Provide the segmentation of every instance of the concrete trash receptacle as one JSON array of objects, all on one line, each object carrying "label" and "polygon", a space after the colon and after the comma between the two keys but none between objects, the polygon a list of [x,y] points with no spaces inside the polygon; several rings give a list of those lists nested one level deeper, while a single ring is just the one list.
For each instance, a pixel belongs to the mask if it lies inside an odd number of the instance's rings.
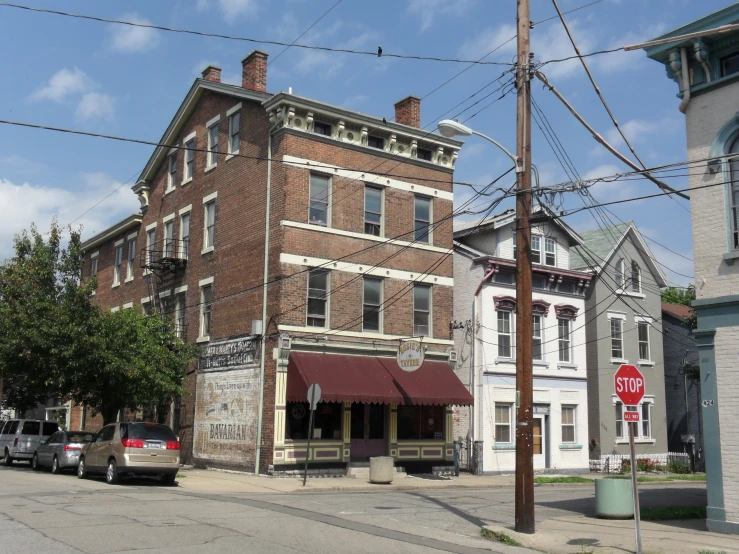
[{"label": "concrete trash receptacle", "polygon": [[600,518],[615,519],[628,519],[633,518],[634,512],[631,479],[625,479],[601,478],[603,479],[595,479],[595,488],[596,516]]},{"label": "concrete trash receptacle", "polygon": [[377,484],[387,484],[392,483],[394,474],[394,457],[382,456],[380,457],[374,457],[370,458],[370,482]]}]

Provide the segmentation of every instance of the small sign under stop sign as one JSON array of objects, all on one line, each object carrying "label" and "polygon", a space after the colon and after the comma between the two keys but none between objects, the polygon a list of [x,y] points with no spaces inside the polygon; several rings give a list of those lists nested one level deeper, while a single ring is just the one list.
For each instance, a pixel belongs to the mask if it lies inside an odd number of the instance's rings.
[{"label": "small sign under stop sign", "polygon": [[635,365],[624,364],[619,367],[614,376],[615,392],[623,404],[627,406],[637,406],[641,401],[645,393],[645,380],[643,375]]}]

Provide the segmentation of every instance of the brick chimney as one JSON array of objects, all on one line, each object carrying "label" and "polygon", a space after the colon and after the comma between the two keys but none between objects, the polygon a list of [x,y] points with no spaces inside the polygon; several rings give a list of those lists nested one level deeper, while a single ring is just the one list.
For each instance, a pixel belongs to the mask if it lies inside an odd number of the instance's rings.
[{"label": "brick chimney", "polygon": [[418,128],[420,128],[420,111],[421,99],[414,96],[409,96],[394,104],[395,108],[395,118],[396,122],[402,124]]},{"label": "brick chimney", "polygon": [[213,65],[208,65],[202,73],[202,79],[215,82],[221,82],[221,68]]},{"label": "brick chimney", "polygon": [[266,92],[267,88],[267,63],[268,53],[258,50],[254,50],[242,60],[242,87],[259,92]]}]

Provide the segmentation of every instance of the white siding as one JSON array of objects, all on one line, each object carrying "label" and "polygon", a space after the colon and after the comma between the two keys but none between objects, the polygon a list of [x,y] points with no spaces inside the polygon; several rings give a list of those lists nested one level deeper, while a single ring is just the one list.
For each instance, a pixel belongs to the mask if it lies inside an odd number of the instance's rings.
[{"label": "white siding", "polygon": [[[569,246],[569,239],[558,227],[547,224],[535,226],[532,231],[533,233],[554,238],[557,244],[556,255],[556,267],[562,269],[570,269]],[[497,230],[498,238],[496,252],[496,256],[506,259],[514,259],[513,242],[513,236],[514,224],[512,223]],[[542,240],[542,257],[544,246]]]}]

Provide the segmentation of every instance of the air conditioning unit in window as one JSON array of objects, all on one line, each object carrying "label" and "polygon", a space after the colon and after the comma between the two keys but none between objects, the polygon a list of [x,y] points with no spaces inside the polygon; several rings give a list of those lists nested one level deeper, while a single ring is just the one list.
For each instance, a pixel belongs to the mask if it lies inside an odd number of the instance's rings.
[{"label": "air conditioning unit in window", "polygon": [[290,336],[286,334],[280,334],[278,338],[278,347],[277,347],[279,359],[288,359],[291,350],[291,346],[292,340]]},{"label": "air conditioning unit in window", "polygon": [[456,364],[457,366],[458,356],[457,351],[454,349],[449,349],[448,352],[448,362],[451,368],[455,370]]}]

